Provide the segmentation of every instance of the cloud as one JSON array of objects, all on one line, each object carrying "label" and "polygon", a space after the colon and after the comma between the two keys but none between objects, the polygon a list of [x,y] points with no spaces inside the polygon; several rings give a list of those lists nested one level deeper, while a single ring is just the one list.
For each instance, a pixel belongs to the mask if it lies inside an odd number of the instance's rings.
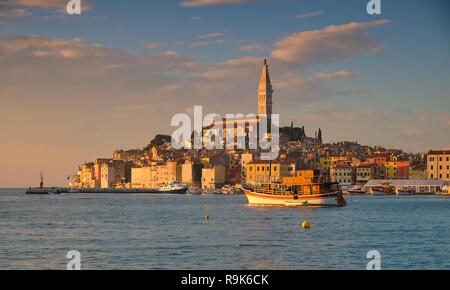
[{"label": "cloud", "polygon": [[253,51],[258,50],[265,51],[270,50],[267,47],[261,44],[255,44],[251,45],[248,45],[235,48],[240,51]]},{"label": "cloud", "polygon": [[404,135],[411,137],[416,137],[421,136],[425,133],[424,132],[422,129],[416,128],[409,128],[404,131]]},{"label": "cloud", "polygon": [[338,79],[336,78],[342,79],[346,79],[350,78],[361,77],[362,75],[363,74],[349,72],[349,71],[342,70],[342,71],[333,72],[323,71],[315,74],[316,77],[322,79]]},{"label": "cloud", "polygon": [[180,3],[181,6],[188,7],[212,6],[220,5],[233,4],[241,4],[253,2],[274,1],[278,1],[276,0],[188,0]]},{"label": "cloud", "polygon": [[161,44],[157,43],[150,43],[148,44],[147,44],[142,45],[146,48],[150,49],[157,48],[161,46]]},{"label": "cloud", "polygon": [[429,112],[421,112],[420,115],[419,119],[422,121],[426,121],[428,120]]},{"label": "cloud", "polygon": [[317,16],[323,14],[323,11],[321,10],[319,11],[318,11],[310,13],[303,14],[295,16],[296,18],[300,19],[304,18]]},{"label": "cloud", "polygon": [[364,113],[367,117],[372,117],[374,113],[372,110],[365,110]]},{"label": "cloud", "polygon": [[208,42],[195,42],[197,43],[193,43],[189,46],[194,47],[198,47],[205,46],[209,44]]},{"label": "cloud", "polygon": [[450,114],[442,114],[437,118],[443,122],[446,127],[450,127]]},{"label": "cloud", "polygon": [[338,26],[334,25],[329,26],[321,30],[314,30],[291,34],[279,40],[275,44],[276,49],[272,51],[271,56],[275,59],[295,63],[304,66],[325,63],[329,63],[346,60],[352,56],[364,53],[377,53],[384,47],[372,38],[366,31],[368,28],[387,24],[392,22],[388,20],[380,20],[378,21],[357,23],[355,22]]},{"label": "cloud", "polygon": [[199,20],[202,18],[199,16],[193,16],[195,17],[191,17],[191,20],[197,21],[195,20]]},{"label": "cloud", "polygon": [[199,38],[204,39],[213,38],[221,36],[225,35],[223,34],[225,33],[220,33],[221,32],[217,33],[213,33],[204,35],[200,35]]}]

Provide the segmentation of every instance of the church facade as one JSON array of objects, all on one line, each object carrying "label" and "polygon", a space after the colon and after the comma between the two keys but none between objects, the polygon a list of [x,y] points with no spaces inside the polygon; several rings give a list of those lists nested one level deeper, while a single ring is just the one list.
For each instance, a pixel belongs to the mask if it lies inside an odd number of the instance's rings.
[{"label": "church facade", "polygon": [[220,149],[220,147],[230,149],[247,149],[255,149],[256,144],[252,144],[251,140],[259,140],[259,134],[260,124],[264,123],[261,116],[265,117],[267,124],[264,136],[269,142],[271,137],[270,131],[272,119],[272,99],[273,91],[270,78],[267,61],[265,58],[260,80],[257,91],[257,114],[252,114],[245,116],[239,116],[232,118],[221,118],[212,121],[211,125],[202,129],[203,143],[206,147]]}]

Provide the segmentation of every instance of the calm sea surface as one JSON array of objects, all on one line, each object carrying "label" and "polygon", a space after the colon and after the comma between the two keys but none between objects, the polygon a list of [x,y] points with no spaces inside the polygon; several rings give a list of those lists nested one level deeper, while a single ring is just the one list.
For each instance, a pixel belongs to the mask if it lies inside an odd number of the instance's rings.
[{"label": "calm sea surface", "polygon": [[[366,255],[369,250],[377,250],[381,253],[381,269],[450,269],[450,198],[440,197],[347,197],[348,206],[344,208],[312,209],[257,207],[248,206],[245,196],[154,195],[84,194],[64,194],[60,196],[29,196],[19,189],[0,189],[0,269],[65,269],[68,262],[66,254],[70,249],[81,252],[81,269],[365,269],[368,262]],[[311,230],[301,230],[301,223],[305,220],[311,221]],[[205,220],[204,215],[209,215],[211,219]]]}]

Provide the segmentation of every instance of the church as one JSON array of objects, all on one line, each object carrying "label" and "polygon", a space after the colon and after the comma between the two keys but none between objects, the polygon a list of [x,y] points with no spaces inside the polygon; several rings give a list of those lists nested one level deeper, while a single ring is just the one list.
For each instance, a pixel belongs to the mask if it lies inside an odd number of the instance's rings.
[{"label": "church", "polygon": [[222,149],[220,147],[228,149],[256,149],[259,138],[259,130],[263,128],[259,126],[267,126],[264,131],[264,136],[269,143],[271,139],[272,105],[272,97],[273,91],[270,79],[267,59],[265,59],[260,80],[257,91],[257,114],[250,114],[246,116],[235,116],[232,118],[222,118],[213,120],[210,126],[202,127],[203,144],[208,148]]}]

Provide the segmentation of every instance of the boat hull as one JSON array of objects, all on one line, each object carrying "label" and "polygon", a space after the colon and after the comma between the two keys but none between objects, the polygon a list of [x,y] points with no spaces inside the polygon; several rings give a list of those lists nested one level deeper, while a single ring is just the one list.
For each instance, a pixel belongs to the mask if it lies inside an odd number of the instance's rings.
[{"label": "boat hull", "polygon": [[187,188],[179,188],[181,189],[165,190],[155,190],[155,192],[153,193],[160,194],[186,194],[187,192]]},{"label": "boat hull", "polygon": [[368,194],[364,191],[352,190],[348,190],[347,193],[347,195],[366,195]]},{"label": "boat hull", "polygon": [[399,190],[397,191],[397,195],[415,195],[415,192],[411,191],[407,191]]},{"label": "boat hull", "polygon": [[[248,200],[249,204],[256,205],[268,205],[291,206],[315,206],[319,207],[336,206],[345,206],[345,199],[343,204],[342,199],[343,200],[342,196],[339,192],[335,192],[323,194],[299,196],[295,197],[292,195],[277,195],[258,193],[247,189],[243,189],[244,193]],[[342,200],[339,202],[339,195]]]},{"label": "boat hull", "polygon": [[394,192],[386,192],[374,190],[372,190],[371,193],[371,195],[376,196],[389,196],[396,195],[396,193]]}]

